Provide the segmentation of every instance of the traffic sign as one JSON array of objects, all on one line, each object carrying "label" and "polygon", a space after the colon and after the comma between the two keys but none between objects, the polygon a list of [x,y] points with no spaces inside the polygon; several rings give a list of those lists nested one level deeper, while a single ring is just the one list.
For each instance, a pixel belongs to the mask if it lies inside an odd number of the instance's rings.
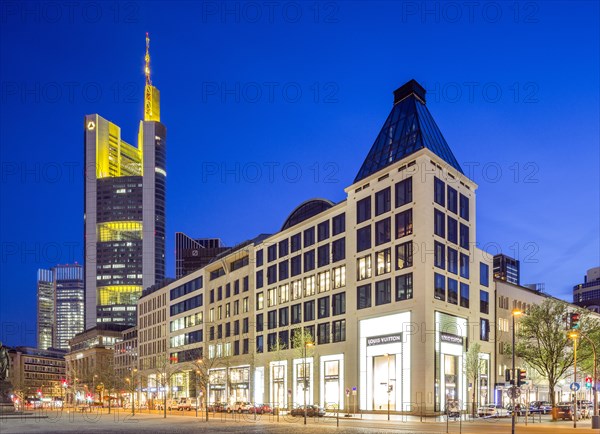
[{"label": "traffic sign", "polygon": [[520,388],[514,386],[510,386],[506,391],[507,396],[512,399],[516,399],[520,397],[521,392]]},{"label": "traffic sign", "polygon": [[571,391],[578,391],[580,388],[580,384],[575,382],[573,383],[571,383],[569,387]]},{"label": "traffic sign", "polygon": [[357,387],[353,387],[352,390],[352,395],[356,395],[357,393]]}]

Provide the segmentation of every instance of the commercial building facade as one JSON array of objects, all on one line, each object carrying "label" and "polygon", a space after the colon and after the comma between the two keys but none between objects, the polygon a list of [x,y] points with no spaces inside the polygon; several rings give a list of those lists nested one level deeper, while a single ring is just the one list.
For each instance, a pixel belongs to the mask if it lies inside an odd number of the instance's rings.
[{"label": "commercial building facade", "polygon": [[16,347],[9,350],[9,377],[8,379],[12,386],[13,393],[19,394],[22,399],[27,398],[59,398],[64,396],[64,392],[62,386],[62,382],[65,378],[65,352],[60,350],[45,350],[37,348],[25,347]]},{"label": "commercial building facade", "polygon": [[[424,89],[413,80],[395,92],[393,108],[352,185],[346,188],[347,199],[337,204],[321,199],[308,201],[295,208],[277,234],[257,237],[224,253],[203,268],[142,297],[139,302],[140,373],[150,377],[150,360],[163,352],[173,366],[179,368],[175,395],[197,396],[193,363],[200,359],[211,374],[206,397],[211,402],[256,401],[288,407],[309,403],[331,404],[370,411],[404,411],[430,413],[443,410],[450,402],[459,402],[465,409],[470,396],[469,387],[477,387],[477,401],[482,404],[492,402],[494,356],[493,327],[495,308],[491,258],[476,248],[476,185],[465,176],[426,107]],[[464,374],[465,353],[474,342],[479,343],[481,361],[486,367],[476,385],[469,385]]]},{"label": "commercial building facade", "polygon": [[583,283],[573,286],[573,303],[582,307],[584,307],[597,313],[600,313],[600,267],[596,267],[588,270]]},{"label": "commercial building facade", "polygon": [[493,270],[494,278],[498,279],[503,280],[516,285],[520,285],[520,262],[513,258],[503,254],[498,254],[493,257]]},{"label": "commercial building facade", "polygon": [[220,239],[216,238],[206,238],[194,239],[181,232],[177,232],[175,236],[176,244],[175,254],[176,256],[176,278],[178,279],[186,275],[207,265],[213,258],[229,249],[223,245]]},{"label": "commercial building facade", "polygon": [[159,90],[151,84],[147,37],[144,120],[140,121],[137,147],[130,145],[121,138],[121,131],[118,126],[96,114],[84,116],[84,140],[86,168],[85,187],[85,218],[84,222],[85,246],[86,328],[93,328],[97,322],[120,323],[133,326],[136,320],[136,304],[142,290],[163,279],[165,270],[166,128],[160,121],[160,103]]}]

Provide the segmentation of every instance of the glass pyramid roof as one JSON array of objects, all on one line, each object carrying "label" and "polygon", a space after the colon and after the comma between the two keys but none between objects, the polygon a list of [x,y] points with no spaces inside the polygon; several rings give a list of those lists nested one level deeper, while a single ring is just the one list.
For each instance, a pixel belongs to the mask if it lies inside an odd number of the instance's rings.
[{"label": "glass pyramid roof", "polygon": [[394,105],[391,111],[361,167],[354,181],[357,182],[391,164],[400,160],[422,148],[427,148],[437,155],[461,173],[464,173],[426,106],[425,101],[425,90],[416,80],[412,80],[394,92]]}]

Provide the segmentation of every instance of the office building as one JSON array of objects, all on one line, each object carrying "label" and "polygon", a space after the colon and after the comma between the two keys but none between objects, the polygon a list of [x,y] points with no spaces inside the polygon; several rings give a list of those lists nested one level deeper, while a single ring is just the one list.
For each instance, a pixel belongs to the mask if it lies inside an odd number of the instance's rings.
[{"label": "office building", "polygon": [[53,270],[39,269],[37,280],[37,349],[46,350],[52,346],[55,315],[54,308],[54,279]]},{"label": "office building", "polygon": [[[395,91],[392,109],[352,184],[345,189],[346,199],[336,204],[323,198],[306,201],[291,212],[277,234],[259,236],[224,252],[206,266],[165,286],[145,291],[139,302],[138,343],[142,381],[155,382],[156,366],[165,360],[180,368],[172,377],[173,396],[199,396],[189,363],[201,357],[211,376],[207,399],[212,402],[265,401],[286,408],[310,402],[369,411],[408,411],[432,414],[455,402],[465,408],[470,396],[463,360],[470,344],[479,343],[483,369],[476,385],[478,403],[494,402],[490,386],[494,363],[493,327],[495,311],[492,263],[476,246],[476,184],[466,177],[426,106],[425,91],[414,79]],[[346,401],[346,389],[352,392]]]},{"label": "office building", "polygon": [[520,262],[513,258],[503,254],[498,254],[493,257],[493,268],[494,278],[498,279],[503,280],[516,285],[520,285]]},{"label": "office building", "polygon": [[24,398],[39,398],[44,401],[62,397],[64,393],[62,386],[62,382],[65,377],[65,351],[52,349],[48,350],[43,349],[20,346],[9,349],[9,360],[8,379],[12,386],[12,391]]},{"label": "office building", "polygon": [[176,232],[176,278],[178,279],[190,273],[203,267],[219,254],[227,250],[227,247],[223,246],[221,240],[217,238],[206,238],[194,239],[181,232]]},{"label": "office building", "polygon": [[600,314],[600,267],[596,267],[588,270],[583,283],[573,286],[573,303],[591,310]]},{"label": "office building", "polygon": [[86,328],[92,328],[98,323],[118,323],[135,326],[136,316],[136,302],[143,289],[164,278],[165,272],[165,217],[166,171],[166,128],[160,121],[160,95],[158,89],[151,84],[150,73],[149,40],[147,36],[146,41],[144,111],[144,117],[139,126],[137,148],[122,140],[121,130],[117,125],[95,114],[85,116],[84,134],[86,170],[85,185],[85,217],[84,221],[85,247]]}]

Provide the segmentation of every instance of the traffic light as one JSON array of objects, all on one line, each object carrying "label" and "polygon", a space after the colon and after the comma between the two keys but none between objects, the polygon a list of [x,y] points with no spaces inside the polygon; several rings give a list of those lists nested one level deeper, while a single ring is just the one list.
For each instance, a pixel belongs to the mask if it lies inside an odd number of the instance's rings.
[{"label": "traffic light", "polygon": [[521,369],[517,369],[518,379],[518,386],[522,386],[522,385],[526,384],[526,382],[527,374],[525,370]]},{"label": "traffic light", "polygon": [[505,368],[505,382],[510,382],[512,385],[511,376],[511,370],[507,368],[506,370]]},{"label": "traffic light", "polygon": [[570,313],[570,327],[572,330],[576,330],[580,328],[580,314],[577,312],[574,312]]},{"label": "traffic light", "polygon": [[592,387],[592,378],[591,376],[587,376],[585,379],[585,386],[587,389],[591,389]]}]

